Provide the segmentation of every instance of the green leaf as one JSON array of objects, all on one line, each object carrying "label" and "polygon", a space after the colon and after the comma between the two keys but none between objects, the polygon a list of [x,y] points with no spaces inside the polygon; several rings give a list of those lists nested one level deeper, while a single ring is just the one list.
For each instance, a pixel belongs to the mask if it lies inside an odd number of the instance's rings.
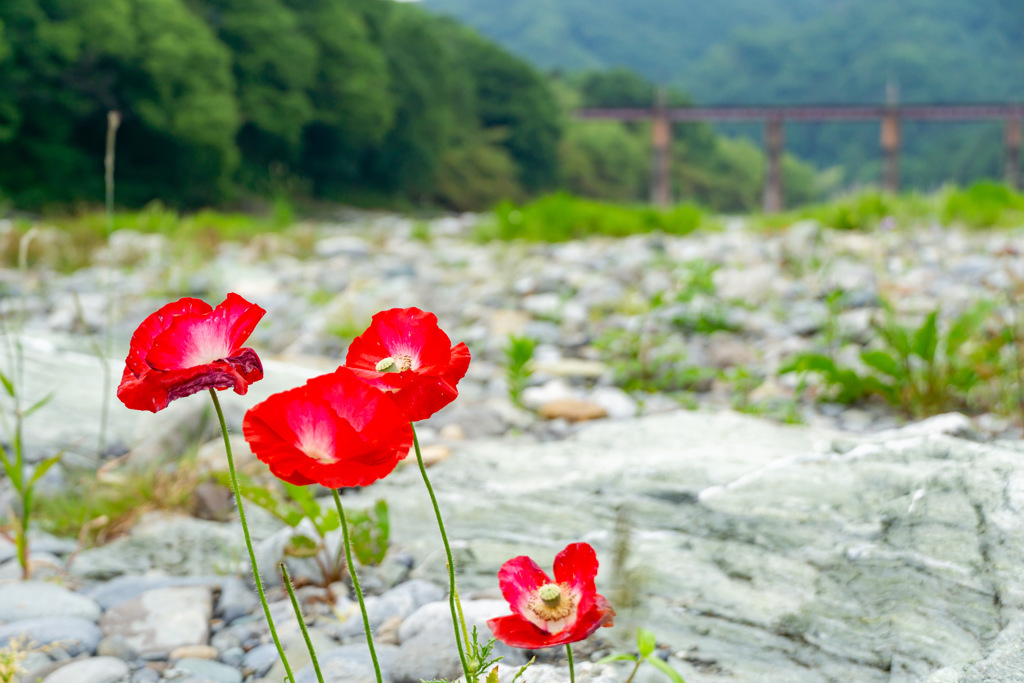
[{"label": "green leaf", "polygon": [[829,377],[835,376],[836,366],[833,360],[825,355],[814,353],[803,353],[795,356],[781,366],[779,370],[779,374],[786,374],[792,372],[820,372]]},{"label": "green leaf", "polygon": [[63,451],[39,463],[36,467],[29,481],[29,486],[33,485],[36,482],[43,477],[48,470],[61,459],[63,455]]},{"label": "green leaf", "polygon": [[12,382],[4,373],[0,372],[0,382],[9,395],[13,398],[16,396],[15,388]]},{"label": "green leaf", "polygon": [[653,653],[656,647],[656,638],[653,632],[642,628],[638,628],[637,635],[637,643],[639,654],[641,658],[646,658]]},{"label": "green leaf", "polygon": [[296,535],[291,538],[284,550],[285,554],[292,557],[303,558],[313,557],[318,553],[320,545],[318,541],[303,535]]},{"label": "green leaf", "polygon": [[876,350],[866,351],[861,353],[861,360],[870,367],[875,369],[884,374],[898,380],[902,380],[906,379],[906,373],[904,369],[894,357],[884,351]]},{"label": "green leaf", "polygon": [[657,657],[651,657],[647,659],[647,661],[661,671],[674,683],[685,683],[685,682],[681,675],[665,662]]},{"label": "green leaf", "polygon": [[598,660],[597,664],[603,664],[618,661],[630,661],[637,662],[637,657],[633,655],[625,653],[609,655]]},{"label": "green leaf", "polygon": [[[297,508],[275,497],[269,490],[255,484],[251,478],[239,472],[236,476],[238,483],[238,491],[241,496],[264,509],[291,527],[295,527],[300,523],[304,516],[303,512]],[[229,472],[222,471],[214,474],[215,481],[228,488],[232,486]]]},{"label": "green leaf", "polygon": [[946,346],[945,351],[947,355],[952,356],[978,330],[989,317],[995,308],[995,301],[984,301],[977,304],[960,315],[952,324],[946,337]]},{"label": "green leaf", "polygon": [[931,312],[926,318],[924,322],[919,329],[915,332],[913,340],[913,352],[918,356],[929,363],[933,361],[937,345],[937,318],[938,310]]},{"label": "green leaf", "polygon": [[51,392],[24,411],[23,415],[23,419],[28,417],[32,414],[46,405],[54,396],[56,392]]},{"label": "green leaf", "polygon": [[321,513],[321,506],[317,503],[314,495],[309,487],[296,485],[286,482],[282,482],[286,492],[291,500],[295,503],[302,509],[306,516],[313,520]]}]

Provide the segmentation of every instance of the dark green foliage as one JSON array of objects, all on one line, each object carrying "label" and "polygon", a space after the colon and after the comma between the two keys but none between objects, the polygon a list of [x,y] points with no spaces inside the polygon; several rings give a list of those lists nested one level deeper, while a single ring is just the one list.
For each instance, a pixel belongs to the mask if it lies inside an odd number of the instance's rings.
[{"label": "dark green foliage", "polygon": [[557,179],[561,113],[545,81],[530,66],[454,23],[403,3],[358,0],[111,0],[97,4],[67,0],[4,0],[0,5],[0,194],[25,207],[99,200],[103,195],[102,163],[107,111],[117,109],[124,115],[118,139],[117,196],[120,203],[139,206],[157,198],[176,208],[222,202],[248,190],[279,197],[299,191],[332,199],[371,194],[384,200],[436,200],[456,209],[483,208],[498,200],[552,187]]},{"label": "dark green foliage", "polygon": [[75,200],[102,196],[102,148],[108,109],[119,109],[125,114],[122,137],[138,150],[122,159],[124,175],[136,183],[125,187],[122,196],[141,202],[158,191],[169,200],[194,203],[219,199],[239,157],[233,141],[239,122],[228,48],[179,0],[115,0],[103,3],[80,3],[69,0],[12,0],[0,4],[0,15],[12,54],[0,67],[0,92],[4,92],[12,131],[6,143],[0,143],[0,185],[23,203],[34,204],[46,199]]}]

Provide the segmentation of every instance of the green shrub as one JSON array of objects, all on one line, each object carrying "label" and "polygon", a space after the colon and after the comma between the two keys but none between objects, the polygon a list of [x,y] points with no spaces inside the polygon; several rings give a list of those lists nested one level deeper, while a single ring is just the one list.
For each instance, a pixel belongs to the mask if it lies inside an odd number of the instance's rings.
[{"label": "green shrub", "polygon": [[619,237],[656,231],[676,235],[689,234],[700,226],[703,216],[700,208],[687,204],[664,210],[649,207],[634,207],[581,199],[562,193],[547,196],[525,205],[504,202],[495,209],[493,224],[479,233],[480,238],[505,240],[520,239],[535,241],[557,242],[593,236]]},{"label": "green shrub", "polygon": [[999,351],[1005,342],[1004,335],[991,335],[984,327],[996,307],[992,301],[981,301],[946,325],[940,325],[938,308],[931,312],[917,328],[907,327],[897,322],[892,308],[886,304],[884,321],[876,322],[877,342],[860,353],[861,369],[839,365],[830,353],[802,353],[792,358],[780,368],[780,374],[793,372],[818,374],[831,393],[827,398],[842,403],[851,403],[877,396],[910,416],[921,417],[951,411],[981,412],[998,408],[992,399],[985,397],[987,381],[997,381],[1006,374],[999,369]]},{"label": "green shrub", "polygon": [[977,228],[1024,223],[1024,195],[1016,192],[1006,185],[989,181],[977,183],[965,189],[955,189],[948,192],[942,210],[942,218],[944,223],[960,222],[968,226]]}]

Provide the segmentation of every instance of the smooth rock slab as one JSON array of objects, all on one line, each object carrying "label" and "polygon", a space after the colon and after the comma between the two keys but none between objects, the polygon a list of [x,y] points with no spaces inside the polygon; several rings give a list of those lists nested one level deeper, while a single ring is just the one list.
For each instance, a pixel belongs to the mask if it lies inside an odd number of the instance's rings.
[{"label": "smooth rock slab", "polygon": [[56,645],[72,656],[76,656],[83,653],[91,654],[95,652],[103,635],[101,630],[96,624],[89,620],[78,618],[50,617],[24,620],[0,626],[0,647],[5,647],[12,639],[26,637],[30,647]]},{"label": "smooth rock slab", "polygon": [[209,638],[209,624],[212,614],[212,597],[209,587],[172,587],[150,590],[133,599],[118,604],[106,612],[99,623],[106,636],[121,635],[126,643],[141,653],[169,653],[176,648],[187,645],[206,645]]},{"label": "smooth rock slab", "polygon": [[77,618],[96,621],[100,618],[100,607],[95,601],[53,583],[26,581],[19,581],[0,585],[0,622],[14,622],[34,618],[57,617]]},{"label": "smooth rock slab", "polygon": [[116,683],[130,674],[130,670],[127,664],[120,659],[112,657],[96,657],[72,662],[58,669],[43,679],[43,683]]},{"label": "smooth rock slab", "polygon": [[[517,555],[528,555],[546,569],[566,543],[583,540],[595,546],[601,563],[596,586],[626,616],[619,596],[629,590],[639,602],[644,626],[686,658],[669,660],[686,681],[788,683],[920,681],[947,665],[961,672],[968,663],[985,661],[1001,633],[1024,609],[1024,444],[976,443],[930,431],[906,430],[881,443],[820,429],[786,426],[732,413],[678,412],[630,420],[593,423],[562,442],[537,444],[510,441],[467,444],[457,457],[438,465],[435,488],[456,553],[462,594],[495,588],[500,564]],[[436,528],[416,470],[407,467],[375,485],[371,498],[385,496],[402,527],[393,529],[394,541],[426,559],[436,545]],[[613,549],[619,541],[628,547],[624,573],[617,578],[611,571]],[[417,570],[443,582],[444,558],[435,556]],[[614,648],[631,648],[624,629],[601,629],[592,639],[623,638]],[[523,463],[542,463],[544,476]]]}]

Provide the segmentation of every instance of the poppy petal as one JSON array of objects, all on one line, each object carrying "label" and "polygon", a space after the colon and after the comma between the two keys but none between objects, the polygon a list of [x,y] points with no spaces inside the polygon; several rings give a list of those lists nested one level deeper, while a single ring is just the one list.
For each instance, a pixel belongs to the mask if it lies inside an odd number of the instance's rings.
[{"label": "poppy petal", "polygon": [[247,412],[243,422],[243,434],[257,458],[266,463],[276,476],[292,483],[316,481],[316,473],[322,466],[339,460],[340,446],[359,441],[350,425],[339,417],[326,402],[310,396],[305,386],[297,388],[273,395]]},{"label": "poppy petal", "polygon": [[517,614],[514,614],[487,620],[486,624],[496,639],[509,646],[526,649],[538,649],[560,644],[556,642],[562,634],[554,635],[548,634]]},{"label": "poppy petal", "polygon": [[127,367],[131,369],[137,378],[150,367],[145,362],[146,356],[153,346],[155,338],[170,325],[177,316],[186,315],[200,315],[207,314],[213,310],[211,306],[202,300],[187,297],[167,304],[146,318],[139,326],[134,333],[130,343],[130,349],[126,362]]},{"label": "poppy petal", "polygon": [[117,391],[118,398],[130,409],[158,412],[167,406],[171,401],[209,389],[232,389],[240,395],[246,394],[250,383],[262,378],[262,367],[257,356],[251,349],[247,349],[248,353],[241,357],[238,363],[225,361],[178,370],[166,371],[146,370],[137,378],[127,366]]},{"label": "poppy petal", "polygon": [[301,387],[274,395],[251,409],[243,422],[243,432],[255,455],[269,465],[274,475],[292,483],[300,483],[296,478],[334,488],[367,485],[388,475],[406,455],[412,442],[411,427],[387,395],[362,382],[349,370],[342,368],[334,373],[314,378]]},{"label": "poppy petal", "polygon": [[502,565],[498,575],[500,588],[504,597],[516,614],[523,614],[529,602],[539,587],[552,582],[547,574],[528,556],[518,556],[507,561]]},{"label": "poppy petal", "polygon": [[575,543],[569,545],[555,557],[553,571],[556,582],[567,585],[569,589],[577,598],[577,609],[581,614],[587,611],[593,606],[593,597],[596,593],[595,578],[598,571],[598,561],[594,549],[587,543]]},{"label": "poppy petal", "polygon": [[445,368],[449,362],[450,338],[438,327],[436,315],[413,307],[402,309],[391,309],[375,314],[368,329],[351,343],[346,359],[346,365],[375,371],[378,362],[384,358],[407,355],[412,359],[414,368]]},{"label": "poppy petal", "polygon": [[240,348],[264,314],[265,310],[235,294],[229,294],[225,301],[207,314],[184,314],[176,316],[167,327],[154,338],[153,346],[144,359],[152,368],[160,370],[175,370],[209,363],[232,356]]},{"label": "poppy petal", "polygon": [[593,634],[598,628],[614,626],[615,611],[605,597],[595,593],[593,597],[591,609],[578,615],[577,621],[570,630],[556,635],[562,640],[559,644],[581,641]]}]

